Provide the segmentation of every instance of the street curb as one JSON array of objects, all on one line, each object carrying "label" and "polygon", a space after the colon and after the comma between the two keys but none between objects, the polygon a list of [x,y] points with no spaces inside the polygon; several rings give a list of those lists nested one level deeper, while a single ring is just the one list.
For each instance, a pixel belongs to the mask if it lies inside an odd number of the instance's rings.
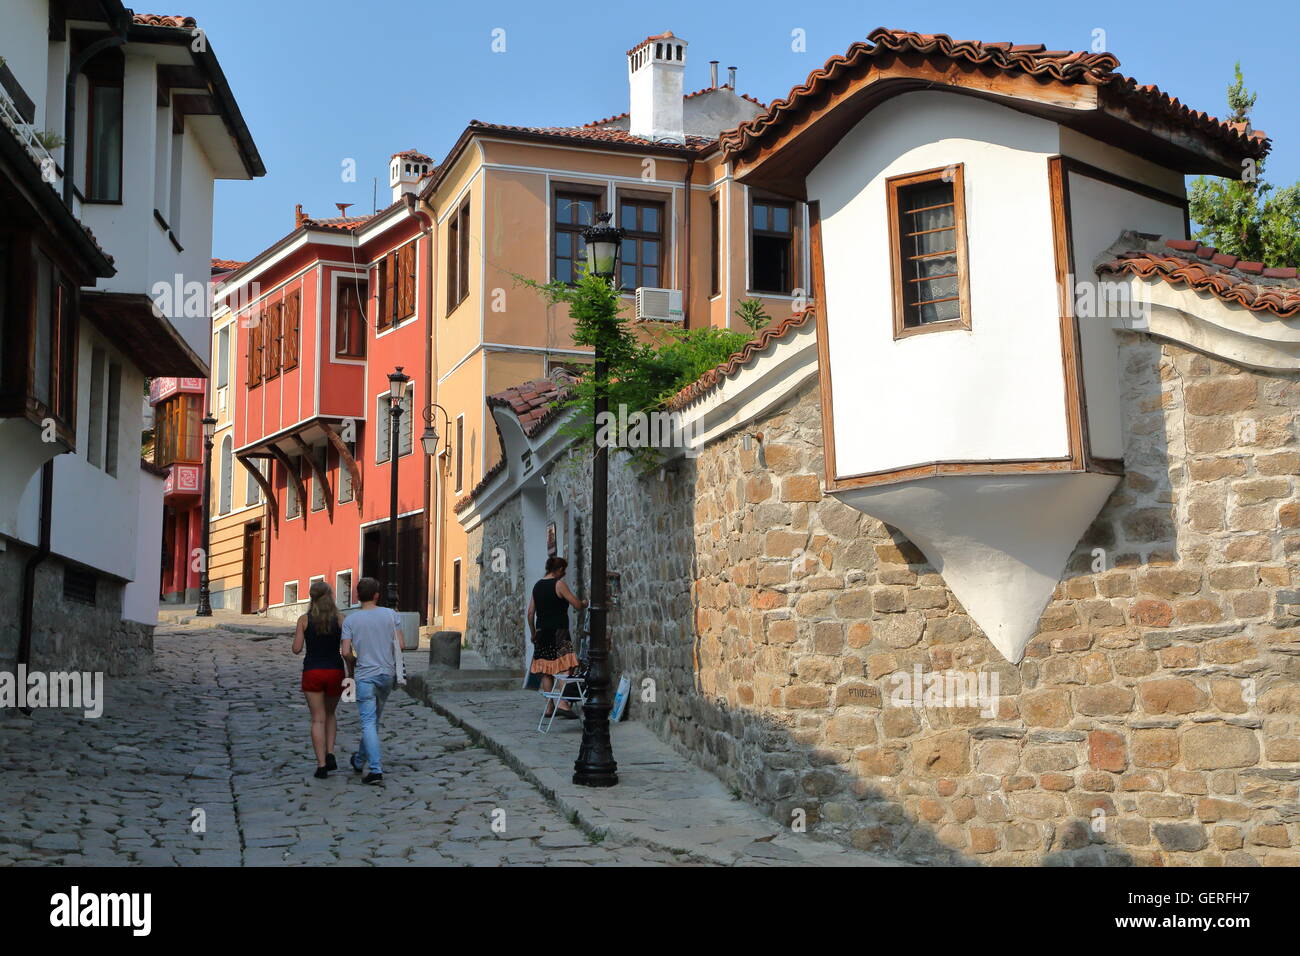
[{"label": "street curb", "polygon": [[[518,757],[501,741],[458,711],[437,701],[422,674],[410,675],[404,691],[465,732],[473,741],[498,757],[541,793],[543,797],[590,837],[598,839],[612,839],[623,844],[638,845],[657,851],[670,853],[679,859],[721,866],[734,866],[742,862],[757,862],[749,855],[719,848],[714,852],[696,847],[690,848],[647,837],[643,833],[626,829],[593,804],[568,790],[567,777],[552,768],[533,768]],[[794,865],[808,867],[825,866],[852,867],[855,862],[853,851],[847,851],[845,858],[833,859],[846,850],[835,842],[811,837],[811,843],[825,845]],[[903,861],[888,861],[885,866],[908,866]]]},{"label": "street curb", "polygon": [[572,800],[557,791],[555,786],[547,783],[534,769],[528,766],[499,741],[453,710],[437,702],[431,693],[422,675],[410,675],[404,689],[408,694],[446,719],[455,726],[465,731],[473,741],[498,757],[535,788],[568,819],[591,838],[603,840],[611,837],[619,842],[638,845],[658,851],[671,853],[680,858],[703,863],[724,864],[728,861],[703,855],[661,842],[649,840],[615,826],[597,824],[592,818],[595,809],[585,802]]}]

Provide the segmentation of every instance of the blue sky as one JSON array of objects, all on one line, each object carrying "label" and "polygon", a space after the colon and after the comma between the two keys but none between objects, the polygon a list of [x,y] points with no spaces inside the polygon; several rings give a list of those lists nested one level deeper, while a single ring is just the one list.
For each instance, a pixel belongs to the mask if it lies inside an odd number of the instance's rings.
[{"label": "blue sky", "polygon": [[[807,74],[878,26],[948,34],[957,39],[1046,44],[1049,49],[1090,49],[1094,30],[1105,30],[1106,48],[1121,59],[1120,71],[1144,83],[1154,83],[1194,108],[1222,116],[1234,62],[1240,59],[1248,85],[1260,94],[1253,121],[1274,140],[1265,178],[1282,185],[1300,180],[1300,116],[1294,43],[1300,8],[1293,0],[1251,0],[1235,20],[1223,3],[1200,2],[1107,4],[927,2],[777,2],[754,0],[635,3],[439,2],[376,0],[190,0],[176,5],[206,28],[269,171],[262,180],[217,183],[213,256],[247,260],[292,229],[295,202],[316,216],[336,215],[335,202],[355,203],[352,213],[370,210],[375,177],[380,208],[389,202],[386,165],[391,153],[414,146],[440,161],[470,119],[522,125],[575,125],[627,110],[625,51],[647,35],[670,29],[690,42],[687,90],[708,86],[708,60],[738,67],[738,88],[765,101],[783,96]],[[356,160],[356,182],[343,182],[342,163]],[[491,51],[495,29],[504,29],[505,53]],[[794,30],[803,30],[806,52],[791,50]]]}]

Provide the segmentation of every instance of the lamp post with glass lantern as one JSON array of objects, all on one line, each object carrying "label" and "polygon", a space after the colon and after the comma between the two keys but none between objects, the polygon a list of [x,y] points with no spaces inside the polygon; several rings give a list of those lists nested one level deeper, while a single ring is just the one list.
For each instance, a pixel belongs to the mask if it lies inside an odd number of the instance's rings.
[{"label": "lamp post with glass lantern", "polygon": [[195,616],[211,616],[209,574],[209,557],[211,517],[210,513],[213,439],[218,420],[209,413],[201,420],[204,445],[204,476],[202,502],[201,539],[201,555],[198,605]]},{"label": "lamp post with glass lantern", "polygon": [[[608,413],[608,397],[606,389],[607,363],[598,338],[594,350],[595,395],[594,399],[595,451],[593,462],[591,530],[592,534],[590,628],[588,659],[587,699],[582,708],[583,734],[573,778],[574,784],[593,787],[611,787],[619,782],[610,738],[609,717],[611,710],[609,644],[607,625],[608,595],[607,561],[608,509],[608,447],[600,438],[599,424]],[[615,281],[617,262],[624,230],[610,225],[610,213],[600,213],[594,223],[582,232],[586,247],[587,272],[611,283]]]},{"label": "lamp post with glass lantern", "polygon": [[389,458],[390,462],[390,510],[387,573],[387,606],[394,611],[398,610],[399,593],[397,577],[398,571],[398,491],[400,420],[403,413],[403,405],[411,377],[405,374],[401,365],[388,375],[389,384],[390,422]]}]

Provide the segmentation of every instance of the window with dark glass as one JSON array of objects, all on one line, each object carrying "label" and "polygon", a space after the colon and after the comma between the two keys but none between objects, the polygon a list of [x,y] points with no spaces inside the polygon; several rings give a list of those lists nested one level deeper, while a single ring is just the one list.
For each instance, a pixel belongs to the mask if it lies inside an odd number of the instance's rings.
[{"label": "window with dark glass", "polygon": [[622,199],[620,203],[619,224],[625,231],[621,249],[620,280],[622,287],[629,291],[639,287],[661,288],[663,257],[663,235],[664,203],[637,199]]},{"label": "window with dark glass", "polygon": [[385,256],[378,261],[376,268],[377,309],[375,326],[377,331],[388,328],[391,323],[393,306],[393,271],[390,267],[389,258]]},{"label": "window with dark glass", "polygon": [[721,245],[720,212],[719,198],[715,196],[710,198],[710,247],[711,275],[710,296],[717,295],[720,291],[720,273]]},{"label": "window with dark glass", "polygon": [[467,198],[449,220],[448,228],[447,309],[448,314],[468,296],[470,281],[469,249],[470,250],[469,224],[470,204]]},{"label": "window with dark glass", "polygon": [[576,282],[585,263],[586,255],[585,241],[582,236],[583,230],[595,223],[595,217],[600,210],[599,194],[570,191],[556,191],[554,200],[553,275],[554,280],[569,283]]},{"label": "window with dark glass", "polygon": [[119,51],[107,51],[95,57],[85,69],[88,84],[85,186],[84,196],[88,202],[121,202],[123,142],[123,73],[124,61]]},{"label": "window with dark glass", "polygon": [[754,199],[751,208],[751,290],[785,295],[792,293],[794,266],[794,205],[788,202]]},{"label": "window with dark glass", "polygon": [[909,331],[969,325],[967,303],[962,168],[959,166],[893,178],[887,181],[894,277],[895,334],[905,334]]},{"label": "window with dark glass", "polygon": [[453,560],[452,587],[452,614],[459,614],[461,607],[461,559],[458,558]]},{"label": "window with dark glass", "polygon": [[366,352],[365,313],[364,308],[367,292],[367,283],[361,279],[340,279],[337,286],[335,347],[337,355],[345,357],[364,357]]}]

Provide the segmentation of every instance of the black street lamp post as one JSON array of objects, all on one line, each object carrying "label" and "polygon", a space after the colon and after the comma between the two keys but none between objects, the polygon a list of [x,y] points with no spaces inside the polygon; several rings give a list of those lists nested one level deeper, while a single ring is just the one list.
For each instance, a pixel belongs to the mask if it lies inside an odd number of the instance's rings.
[{"label": "black street lamp post", "polygon": [[201,420],[204,442],[204,477],[202,501],[201,552],[198,605],[195,616],[211,616],[209,572],[209,556],[210,544],[212,459],[213,439],[217,419],[209,413]]},{"label": "black street lamp post", "polygon": [[[588,659],[587,699],[582,709],[583,728],[582,741],[572,780],[575,784],[592,787],[611,787],[619,782],[610,737],[609,717],[612,705],[611,694],[610,651],[607,624],[608,596],[607,558],[608,510],[608,447],[599,437],[599,424],[608,413],[608,397],[605,387],[607,364],[598,339],[594,349],[596,449],[593,462],[591,530],[592,534],[590,628]],[[624,230],[609,225],[610,213],[601,213],[596,223],[583,231],[587,255],[587,272],[611,282],[615,280],[618,255]]]},{"label": "black street lamp post", "polygon": [[399,366],[388,377],[390,384],[390,440],[389,445],[390,467],[390,510],[387,573],[387,605],[394,611],[398,610],[399,592],[397,576],[398,572],[398,492],[400,421],[403,411],[403,403],[411,377],[403,373],[403,367]]}]

